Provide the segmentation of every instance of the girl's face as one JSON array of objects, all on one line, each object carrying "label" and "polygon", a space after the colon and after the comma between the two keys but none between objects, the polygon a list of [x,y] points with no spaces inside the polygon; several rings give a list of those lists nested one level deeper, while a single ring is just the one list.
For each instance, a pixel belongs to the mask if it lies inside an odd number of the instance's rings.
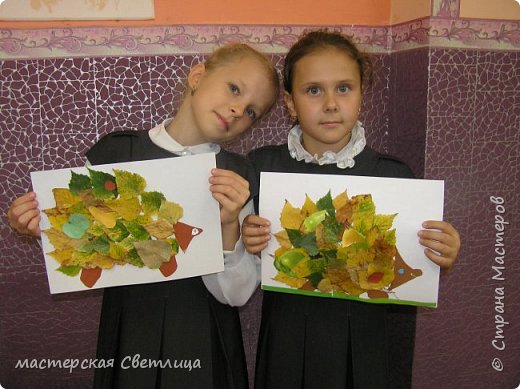
[{"label": "girl's face", "polygon": [[340,50],[333,48],[327,48],[311,53],[298,60],[294,66],[292,85],[292,93],[285,92],[285,101],[291,115],[297,118],[303,132],[302,143],[305,149],[312,155],[322,156],[325,151],[339,152],[349,141],[351,136],[351,131],[358,119],[361,101],[361,79],[359,66],[356,61]]},{"label": "girl's face", "polygon": [[237,137],[250,127],[254,122],[265,114],[273,103],[276,96],[266,69],[256,59],[244,57],[219,66],[209,71],[201,64],[196,65],[191,71],[188,80],[189,86],[194,92],[190,97],[190,111],[191,121],[194,125],[194,143],[213,142],[225,142]]}]

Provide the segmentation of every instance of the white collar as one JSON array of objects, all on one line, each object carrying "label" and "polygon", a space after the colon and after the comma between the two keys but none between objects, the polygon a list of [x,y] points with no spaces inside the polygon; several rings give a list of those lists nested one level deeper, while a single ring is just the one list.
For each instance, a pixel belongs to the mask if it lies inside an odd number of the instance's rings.
[{"label": "white collar", "polygon": [[167,133],[166,128],[173,119],[170,118],[159,124],[149,131],[149,136],[153,143],[163,149],[180,156],[208,153],[213,153],[217,154],[220,150],[220,145],[213,143],[204,143],[192,146],[183,146],[174,139]]},{"label": "white collar", "polygon": [[326,151],[320,159],[317,155],[312,155],[304,149],[301,143],[302,130],[299,125],[295,125],[290,131],[288,137],[288,147],[291,157],[299,161],[303,160],[307,163],[313,163],[321,165],[328,164],[336,164],[340,169],[351,168],[356,164],[354,158],[361,153],[366,145],[365,131],[361,123],[357,121],[351,132],[351,139],[347,145],[337,153],[330,151]]}]

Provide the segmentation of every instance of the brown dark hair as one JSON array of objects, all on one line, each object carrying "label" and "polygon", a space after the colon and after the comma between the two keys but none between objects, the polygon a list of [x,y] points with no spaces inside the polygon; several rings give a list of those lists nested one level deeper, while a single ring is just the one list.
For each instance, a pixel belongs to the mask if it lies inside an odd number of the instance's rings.
[{"label": "brown dark hair", "polygon": [[285,58],[283,73],[283,82],[285,90],[290,94],[292,91],[292,84],[294,72],[294,67],[299,60],[308,55],[324,49],[333,48],[343,52],[358,63],[360,75],[361,85],[370,84],[372,80],[372,61],[368,55],[360,51],[352,41],[347,37],[339,32],[324,30],[307,31],[290,49]]}]

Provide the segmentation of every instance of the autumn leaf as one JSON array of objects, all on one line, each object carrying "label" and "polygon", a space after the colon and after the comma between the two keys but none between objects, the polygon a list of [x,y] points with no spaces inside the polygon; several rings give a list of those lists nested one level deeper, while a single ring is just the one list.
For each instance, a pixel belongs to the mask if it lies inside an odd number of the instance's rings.
[{"label": "autumn leaf", "polygon": [[121,216],[124,220],[128,221],[136,219],[140,215],[141,211],[141,207],[138,198],[134,197],[126,199],[120,198],[113,200],[109,200],[105,201],[106,206],[107,206]]},{"label": "autumn leaf", "polygon": [[142,207],[144,212],[148,214],[154,214],[158,212],[162,203],[162,202],[166,200],[163,194],[159,192],[153,191],[151,192],[143,192],[141,195]]},{"label": "autumn leaf", "polygon": [[117,185],[117,189],[121,199],[128,199],[138,197],[144,190],[146,186],[146,182],[144,178],[138,174],[116,169],[114,169],[115,181]]},{"label": "autumn leaf", "polygon": [[70,190],[72,194],[77,195],[86,190],[90,190],[92,188],[92,184],[89,176],[81,174],[78,174],[73,171],[71,171],[71,178],[69,182],[69,190]]},{"label": "autumn leaf", "polygon": [[286,200],[283,208],[281,212],[280,222],[282,227],[286,229],[299,230],[305,218],[305,214],[298,208],[293,207],[290,202]]},{"label": "autumn leaf", "polygon": [[157,240],[149,240],[145,241],[137,241],[133,244],[139,256],[147,267],[153,269],[158,269],[162,264],[170,259],[171,253],[171,248],[169,244],[163,241]]},{"label": "autumn leaf", "polygon": [[181,219],[183,215],[183,208],[178,204],[174,202],[168,201],[163,201],[161,205],[158,213],[158,217],[167,221],[173,225],[177,223],[179,219]]},{"label": "autumn leaf", "polygon": [[116,224],[117,217],[117,213],[106,206],[102,206],[94,207],[93,206],[88,208],[88,209],[91,214],[97,221],[103,225],[108,228],[113,228]]},{"label": "autumn leaf", "polygon": [[144,225],[143,226],[148,232],[152,236],[158,239],[165,239],[173,235],[174,231],[172,224],[171,224],[165,220],[160,219]]}]

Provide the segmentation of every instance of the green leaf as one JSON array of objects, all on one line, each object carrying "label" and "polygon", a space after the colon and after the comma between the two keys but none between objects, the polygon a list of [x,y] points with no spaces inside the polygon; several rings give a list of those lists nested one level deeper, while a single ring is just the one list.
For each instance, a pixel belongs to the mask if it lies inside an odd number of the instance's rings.
[{"label": "green leaf", "polygon": [[92,188],[92,184],[89,176],[81,174],[78,174],[73,171],[71,171],[71,178],[69,182],[69,189],[74,195],[78,195],[81,191],[88,190]]},{"label": "green leaf", "polygon": [[128,252],[128,256],[125,259],[127,262],[135,266],[139,267],[143,267],[145,266],[144,263],[138,254],[136,249],[134,248],[133,248]]},{"label": "green leaf", "polygon": [[304,278],[306,278],[310,281],[314,288],[317,288],[319,283],[323,278],[323,276],[321,272],[318,272],[311,274],[308,276]]},{"label": "green leaf", "polygon": [[173,238],[169,238],[165,240],[170,244],[172,251],[173,256],[179,252],[179,244],[177,240],[178,239]]},{"label": "green leaf", "polygon": [[315,232],[307,234],[303,234],[297,230],[286,229],[290,241],[295,248],[302,248],[308,252],[309,256],[313,256],[319,253],[316,240],[316,236]]},{"label": "green leaf", "polygon": [[63,224],[62,228],[62,232],[69,237],[73,239],[79,239],[83,237],[83,236],[90,226],[90,220],[84,215],[75,213],[70,215],[66,223]]},{"label": "green leaf", "polygon": [[125,222],[124,224],[127,229],[133,237],[137,240],[146,240],[150,239],[150,235],[143,226],[136,221],[131,221],[129,222]]},{"label": "green leaf", "polygon": [[90,169],[88,169],[93,188],[93,192],[95,197],[99,199],[111,199],[117,197],[117,189],[115,177],[107,173]]},{"label": "green leaf", "polygon": [[326,243],[336,243],[340,240],[339,233],[340,235],[341,226],[338,222],[334,216],[328,216],[323,222],[323,226],[324,228],[322,234],[323,238]]},{"label": "green leaf", "polygon": [[324,221],[327,216],[327,210],[322,210],[313,213],[306,218],[305,219],[303,224],[304,228],[304,231],[308,233],[309,232],[315,231],[318,225]]},{"label": "green leaf", "polygon": [[115,181],[117,185],[117,189],[122,199],[128,199],[138,197],[144,190],[146,186],[146,182],[144,178],[138,174],[116,169],[114,169]]},{"label": "green leaf", "polygon": [[80,272],[82,268],[81,266],[73,266],[75,265],[69,266],[65,266],[61,265],[57,270],[68,276],[72,277],[77,276]]},{"label": "green leaf", "polygon": [[92,242],[91,241],[87,241],[79,247],[77,249],[78,252],[88,254],[92,254],[94,250],[94,246]]},{"label": "green leaf", "polygon": [[332,200],[330,189],[329,192],[323,197],[317,201],[316,205],[319,210],[326,210],[329,216],[334,216],[335,218],[335,209],[333,203],[333,198]]},{"label": "green leaf", "polygon": [[104,235],[103,235],[94,240],[93,245],[94,250],[99,253],[104,255],[108,255],[109,253],[110,246],[108,238]]},{"label": "green leaf", "polygon": [[118,220],[117,219],[116,224],[113,228],[109,229],[106,229],[106,233],[109,239],[110,239],[115,242],[118,242],[124,239],[129,235],[129,231],[127,229],[121,221],[122,220]]},{"label": "green leaf", "polygon": [[382,215],[375,215],[374,220],[374,225],[378,227],[379,231],[383,232],[388,230],[392,227],[393,221],[397,214],[385,215],[380,214]]},{"label": "green leaf", "polygon": [[156,191],[149,192],[145,192],[141,193],[142,207],[145,213],[157,213],[160,208],[162,202],[166,200],[165,196],[161,193]]}]

